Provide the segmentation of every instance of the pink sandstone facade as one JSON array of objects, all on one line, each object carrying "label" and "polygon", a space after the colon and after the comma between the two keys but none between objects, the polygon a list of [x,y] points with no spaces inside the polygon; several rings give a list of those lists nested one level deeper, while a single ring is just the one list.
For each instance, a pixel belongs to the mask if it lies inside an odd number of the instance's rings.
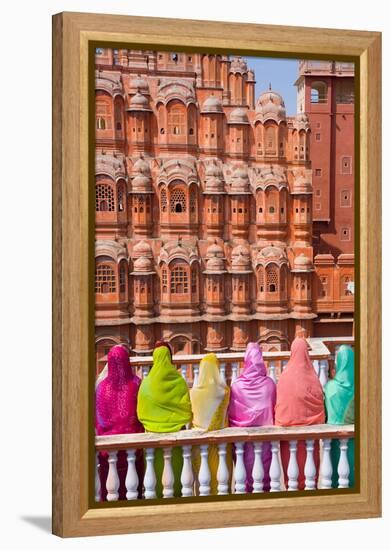
[{"label": "pink sandstone facade", "polygon": [[[204,351],[242,351],[250,340],[257,341],[267,350],[286,350],[297,331],[305,330],[310,335],[317,335],[316,322],[321,312],[353,312],[353,297],[346,289],[347,279],[353,280],[353,266],[348,253],[334,257],[314,249],[313,193],[311,160],[312,137],[308,115],[286,116],[284,101],[278,93],[268,90],[255,99],[255,75],[241,57],[151,51],[98,49],[96,56],[96,268],[95,274],[97,371],[102,370],[108,349],[115,343],[127,343],[134,354],[150,354],[156,339],[168,340],[176,353],[200,353]],[[351,327],[332,323],[318,324],[329,336],[351,331]]]}]

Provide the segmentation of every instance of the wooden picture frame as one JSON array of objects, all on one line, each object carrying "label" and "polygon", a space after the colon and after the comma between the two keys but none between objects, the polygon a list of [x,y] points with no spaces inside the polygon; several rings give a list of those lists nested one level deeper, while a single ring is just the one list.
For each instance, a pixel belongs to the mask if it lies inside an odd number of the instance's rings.
[{"label": "wooden picture frame", "polygon": [[[380,146],[381,34],[376,32],[293,27],[76,13],[60,13],[53,18],[53,371],[53,533],[63,537],[222,527],[339,519],[377,517],[381,514],[381,235],[381,165]],[[359,142],[356,147],[359,165],[358,181],[360,200],[356,210],[356,227],[360,234],[358,296],[356,304],[356,337],[359,341],[359,475],[360,483],[358,492],[334,493],[260,499],[210,501],[98,508],[91,505],[90,482],[94,474],[89,464],[90,448],[88,427],[92,421],[90,399],[94,382],[87,376],[93,348],[92,318],[93,290],[90,283],[93,266],[93,214],[89,184],[89,158],[88,125],[90,104],[88,92],[89,48],[97,42],[138,44],[143,46],[187,48],[244,53],[248,55],[263,55],[329,58],[345,56],[356,61],[359,68]]]}]

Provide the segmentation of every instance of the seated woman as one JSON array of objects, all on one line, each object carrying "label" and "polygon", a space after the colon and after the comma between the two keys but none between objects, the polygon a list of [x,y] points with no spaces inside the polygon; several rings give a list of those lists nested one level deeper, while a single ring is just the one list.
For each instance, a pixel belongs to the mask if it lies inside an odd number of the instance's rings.
[{"label": "seated woman", "polygon": [[[230,426],[239,427],[262,426],[269,426],[274,424],[274,411],[276,400],[276,386],[273,380],[268,376],[260,347],[257,343],[248,343],[244,359],[244,368],[241,374],[231,385],[231,394],[228,412]],[[253,492],[253,485],[252,471],[254,463],[254,450],[252,444],[246,443],[244,449],[244,461],[247,474],[246,487],[246,492]],[[262,459],[264,472],[263,485],[263,491],[270,491],[270,481],[269,472],[271,460],[271,443],[264,443],[262,450]]]},{"label": "seated woman", "polygon": [[[192,418],[191,406],[188,387],[185,381],[172,363],[170,348],[165,344],[155,348],[153,355],[153,364],[149,374],[142,381],[138,395],[137,414],[146,431],[158,433],[175,432],[185,428],[186,424],[190,422]],[[173,447],[172,452],[172,466],[174,474],[174,496],[181,496],[181,485],[180,478],[183,464],[181,447]],[[155,459],[154,463],[157,482],[156,487],[156,496],[161,498],[162,492],[163,454],[162,449],[155,449]]]},{"label": "seated woman", "polygon": [[[107,376],[100,381],[96,388],[96,435],[111,435],[116,434],[139,433],[144,431],[142,424],[138,420],[136,412],[137,397],[141,380],[135,375],[129,362],[129,353],[124,345],[116,345],[108,352],[108,363]],[[119,494],[119,499],[126,499],[126,492],[125,481],[127,470],[127,452],[121,449],[118,453],[117,469],[120,481]],[[101,499],[105,500],[107,495],[106,482],[108,471],[107,453],[100,453],[99,460],[99,468],[101,484]],[[142,449],[136,451],[136,467],[140,482],[139,487],[139,496],[141,496],[141,491],[144,466]]]},{"label": "seated woman", "polygon": [[[193,387],[190,392],[191,401],[193,413],[193,427],[209,431],[221,429],[228,426],[227,417],[227,411],[229,400],[229,388],[221,378],[219,370],[219,361],[214,353],[210,353],[204,357],[200,363],[198,385]],[[217,473],[219,458],[217,445],[209,445],[208,462],[211,475],[210,494],[217,494]],[[200,451],[199,447],[193,447],[193,466],[197,474],[199,472],[200,464]],[[232,462],[230,450],[227,445],[227,466],[232,468]]]},{"label": "seated woman", "polygon": [[[275,413],[275,424],[281,426],[301,426],[325,423],[325,416],[322,386],[311,362],[308,351],[307,343],[304,338],[295,338],[291,347],[291,357],[281,375],[277,385],[277,397]],[[299,469],[298,484],[298,490],[305,489],[305,480],[304,469],[306,458],[306,446],[305,441],[299,441],[297,445],[297,460]],[[282,441],[280,445],[281,457],[285,481],[285,485],[288,486],[288,477],[287,473],[290,455],[289,441]],[[319,442],[315,440],[314,449],[314,460],[317,474],[315,481],[317,483],[319,467]]]},{"label": "seated woman", "polygon": [[[325,390],[325,401],[327,421],[328,424],[354,424],[354,397],[355,393],[354,374],[354,351],[349,345],[342,345],[337,354],[335,367],[336,371],[335,377],[326,383]],[[332,440],[331,447],[331,458],[333,470],[332,481],[332,488],[338,488],[338,465],[340,453],[339,444],[339,440]],[[355,446],[354,439],[349,439],[348,446],[348,459],[350,471],[349,478],[349,486],[354,486],[354,462]]]}]

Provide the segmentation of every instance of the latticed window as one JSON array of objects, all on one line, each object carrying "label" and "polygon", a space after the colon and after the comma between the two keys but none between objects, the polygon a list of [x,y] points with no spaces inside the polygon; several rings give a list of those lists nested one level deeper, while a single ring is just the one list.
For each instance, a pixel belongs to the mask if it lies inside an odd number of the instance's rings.
[{"label": "latticed window", "polygon": [[134,196],[133,200],[133,204],[134,212],[137,213],[144,213],[145,203],[145,197],[143,196]]},{"label": "latticed window", "polygon": [[119,287],[120,293],[125,293],[126,289],[126,267],[124,262],[122,262],[120,267],[119,278]]},{"label": "latticed window", "polygon": [[197,271],[194,267],[191,272],[191,291],[194,295],[197,291]]},{"label": "latticed window", "polygon": [[124,190],[122,184],[118,189],[118,211],[120,212],[124,211]]},{"label": "latticed window", "polygon": [[277,291],[278,285],[278,277],[277,268],[275,267],[268,267],[266,276],[267,280],[266,282],[267,284],[267,291],[273,293]]},{"label": "latticed window", "polygon": [[163,212],[167,212],[167,193],[165,188],[162,188],[161,193],[161,197],[160,195],[161,201],[161,211]]},{"label": "latticed window", "polygon": [[172,107],[168,114],[168,133],[176,135],[180,135],[185,133],[185,114],[183,108],[179,107]]},{"label": "latticed window", "polygon": [[197,197],[196,192],[194,189],[191,191],[190,198],[190,212],[192,213],[196,213],[197,205]]},{"label": "latticed window", "polygon": [[104,102],[97,102],[96,107],[96,125],[97,129],[110,129],[111,127],[110,115],[109,110],[109,105]]},{"label": "latticed window", "polygon": [[161,274],[162,275],[161,279],[162,289],[162,293],[165,294],[167,293],[167,269],[164,267]]},{"label": "latticed window", "polygon": [[259,269],[258,280],[259,286],[259,290],[261,293],[264,292],[264,270],[262,267]]},{"label": "latticed window", "polygon": [[96,266],[95,279],[95,293],[112,293],[116,292],[116,286],[115,273],[113,269],[110,265],[104,264],[99,264]]},{"label": "latticed window", "polygon": [[174,189],[171,194],[170,201],[170,209],[172,213],[181,213],[186,212],[186,195],[183,189]]},{"label": "latticed window", "polygon": [[187,294],[189,290],[188,274],[185,268],[181,266],[176,266],[171,272],[171,281],[170,288],[172,294]]},{"label": "latticed window", "polygon": [[111,186],[107,184],[96,184],[96,211],[115,211],[115,207],[114,194],[113,190]]}]

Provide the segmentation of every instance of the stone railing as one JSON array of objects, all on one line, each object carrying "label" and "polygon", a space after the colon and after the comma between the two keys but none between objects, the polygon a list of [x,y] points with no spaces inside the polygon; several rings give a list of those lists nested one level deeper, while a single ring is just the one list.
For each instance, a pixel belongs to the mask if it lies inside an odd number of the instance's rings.
[{"label": "stone railing", "polygon": [[[252,469],[253,493],[262,493],[265,473],[262,458],[263,443],[270,442],[272,457],[269,471],[270,481],[270,492],[293,491],[298,489],[298,479],[299,471],[296,455],[298,441],[306,441],[305,482],[305,490],[328,489],[332,487],[333,470],[330,452],[332,439],[339,440],[340,456],[337,469],[338,479],[338,488],[349,488],[348,440],[354,437],[354,426],[315,425],[284,428],[275,426],[258,428],[226,428],[221,430],[208,432],[193,429],[172,433],[159,434],[151,433],[104,436],[97,436],[95,441],[96,455],[96,501],[101,501],[101,484],[99,472],[99,452],[104,451],[108,454],[108,473],[105,483],[108,501],[116,501],[119,497],[120,480],[117,469],[117,454],[119,450],[126,451],[128,465],[125,482],[126,490],[126,500],[138,500],[140,481],[142,481],[142,499],[153,499],[157,497],[156,491],[157,477],[154,465],[155,449],[162,448],[164,464],[161,480],[163,498],[174,497],[174,475],[171,458],[173,448],[179,446],[182,450],[183,463],[180,480],[182,497],[197,496],[208,496],[211,492],[211,473],[208,462],[209,445],[216,445],[218,449],[217,495],[246,494],[246,481],[247,475],[244,462],[245,443],[253,445],[254,455],[254,464]],[[290,456],[287,473],[288,479],[286,486],[283,480],[280,452],[280,441],[289,441]],[[136,452],[139,448],[143,450],[146,464],[143,479],[139,480],[136,468]],[[321,442],[321,458],[319,472],[317,472],[314,457],[314,447],[316,440]],[[192,463],[192,450],[195,447],[200,449],[200,466],[197,474],[194,470]],[[236,458],[231,474],[227,457],[228,443],[234,448]]]}]

